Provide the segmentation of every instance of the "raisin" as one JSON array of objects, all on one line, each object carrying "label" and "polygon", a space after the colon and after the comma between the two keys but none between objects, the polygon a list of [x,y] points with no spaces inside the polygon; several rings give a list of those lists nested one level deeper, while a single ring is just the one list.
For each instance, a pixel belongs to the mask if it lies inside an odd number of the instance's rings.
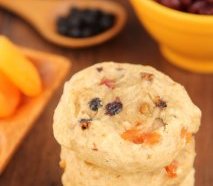
[{"label": "raisin", "polygon": [[158,97],[157,98],[155,102],[156,107],[160,107],[158,108],[163,109],[167,107],[167,103],[163,100]]},{"label": "raisin", "polygon": [[99,108],[103,106],[102,103],[101,99],[99,98],[93,98],[89,103],[89,105],[90,109],[94,111],[98,111]]},{"label": "raisin", "polygon": [[108,115],[113,116],[121,112],[123,107],[123,105],[119,99],[116,99],[116,100],[112,102],[107,104],[105,107],[106,111],[105,114]]},{"label": "raisin", "polygon": [[88,129],[91,123],[92,119],[82,119],[79,121],[81,129],[84,130]]}]

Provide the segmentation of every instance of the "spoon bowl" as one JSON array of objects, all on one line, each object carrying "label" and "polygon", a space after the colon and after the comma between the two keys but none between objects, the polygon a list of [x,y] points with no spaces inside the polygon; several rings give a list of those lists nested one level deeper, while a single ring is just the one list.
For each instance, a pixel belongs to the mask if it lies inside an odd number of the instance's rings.
[{"label": "spoon bowl", "polygon": [[[111,1],[101,0],[83,0],[79,1],[71,0],[44,0],[46,1],[38,0],[0,0],[0,6],[9,10],[20,16],[30,23],[42,36],[52,43],[66,47],[77,48],[81,48],[96,45],[104,42],[110,39],[120,32],[125,24],[127,16],[125,11],[123,7],[117,3]],[[97,35],[85,38],[73,38],[61,35],[57,31],[57,20],[59,17],[67,15],[72,7],[76,7],[80,9],[90,8],[91,9],[99,9],[105,12],[111,13],[111,14],[115,15],[116,19],[114,26],[108,30],[104,32]]]}]

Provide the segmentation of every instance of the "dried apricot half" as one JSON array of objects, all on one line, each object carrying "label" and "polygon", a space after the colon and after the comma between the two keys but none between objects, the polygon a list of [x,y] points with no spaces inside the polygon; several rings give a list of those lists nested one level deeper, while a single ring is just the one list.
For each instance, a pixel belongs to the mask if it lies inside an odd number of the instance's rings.
[{"label": "dried apricot half", "polygon": [[38,95],[41,91],[42,89],[42,85],[40,76],[36,68],[22,53],[16,46],[14,46],[12,42],[5,37],[4,36],[0,36],[0,69],[20,90],[23,94],[30,97]]},{"label": "dried apricot half", "polygon": [[9,116],[12,114],[13,114],[20,102],[21,94],[19,90],[17,88],[4,74],[0,72],[0,118]]},{"label": "dried apricot half", "polygon": [[147,132],[145,133],[139,130],[135,129],[130,129],[132,130],[128,130],[124,132],[121,136],[124,140],[130,141],[136,144],[141,144],[143,143],[151,145],[158,143],[160,140],[160,135],[156,132]]}]

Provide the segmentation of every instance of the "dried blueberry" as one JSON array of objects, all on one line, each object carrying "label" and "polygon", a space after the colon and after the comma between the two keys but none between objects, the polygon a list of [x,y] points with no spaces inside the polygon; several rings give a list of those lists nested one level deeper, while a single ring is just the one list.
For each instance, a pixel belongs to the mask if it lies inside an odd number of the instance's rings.
[{"label": "dried blueberry", "polygon": [[82,37],[88,37],[92,35],[93,33],[93,31],[89,28],[84,28],[86,29],[82,30]]},{"label": "dried blueberry", "polygon": [[72,7],[70,10],[70,12],[68,16],[68,17],[72,17],[77,16],[81,13],[80,9],[77,7]]},{"label": "dried blueberry", "polygon": [[79,121],[81,129],[84,130],[88,129],[91,123],[92,119],[82,119]]},{"label": "dried blueberry", "polygon": [[103,32],[113,26],[115,18],[115,15],[108,13],[101,11],[103,10],[86,8],[87,9],[81,9],[77,7],[73,7],[70,11],[68,15],[59,18],[57,22],[57,29],[58,33],[67,36],[77,38],[81,38],[90,37]]},{"label": "dried blueberry", "polygon": [[74,17],[69,17],[67,20],[67,24],[69,27],[70,28],[80,28],[82,26],[81,17],[79,16],[72,16]]},{"label": "dried blueberry", "polygon": [[103,106],[102,103],[101,99],[99,98],[93,98],[89,103],[89,105],[90,109],[94,111],[98,111],[99,108]]},{"label": "dried blueberry", "polygon": [[121,112],[123,107],[123,105],[119,99],[116,99],[116,100],[112,102],[107,104],[105,107],[106,112],[104,113],[107,115],[113,116]]},{"label": "dried blueberry", "polygon": [[69,28],[67,24],[67,19],[62,17],[58,19],[57,22],[57,29],[60,34],[65,35],[67,34]]},{"label": "dried blueberry", "polygon": [[115,19],[114,15],[110,14],[104,14],[101,19],[100,22],[101,27],[104,29],[104,30],[109,28],[113,26],[115,20],[114,17]]},{"label": "dried blueberry", "polygon": [[163,100],[158,97],[155,102],[155,106],[161,108],[159,109],[163,109],[167,107],[167,103]]},{"label": "dried blueberry", "polygon": [[81,37],[82,34],[80,29],[78,28],[73,28],[68,31],[68,35],[75,38]]},{"label": "dried blueberry", "polygon": [[96,22],[96,15],[94,14],[92,9],[87,9],[83,10],[82,14],[82,18],[86,25],[94,25]]}]

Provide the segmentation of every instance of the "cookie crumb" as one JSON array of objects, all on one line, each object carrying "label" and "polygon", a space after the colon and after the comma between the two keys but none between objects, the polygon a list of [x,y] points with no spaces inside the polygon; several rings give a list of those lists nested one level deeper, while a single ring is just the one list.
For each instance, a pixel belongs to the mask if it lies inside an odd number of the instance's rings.
[{"label": "cookie crumb", "polygon": [[80,122],[80,126],[82,130],[84,130],[88,129],[91,123],[92,119],[82,119],[78,122]]}]

